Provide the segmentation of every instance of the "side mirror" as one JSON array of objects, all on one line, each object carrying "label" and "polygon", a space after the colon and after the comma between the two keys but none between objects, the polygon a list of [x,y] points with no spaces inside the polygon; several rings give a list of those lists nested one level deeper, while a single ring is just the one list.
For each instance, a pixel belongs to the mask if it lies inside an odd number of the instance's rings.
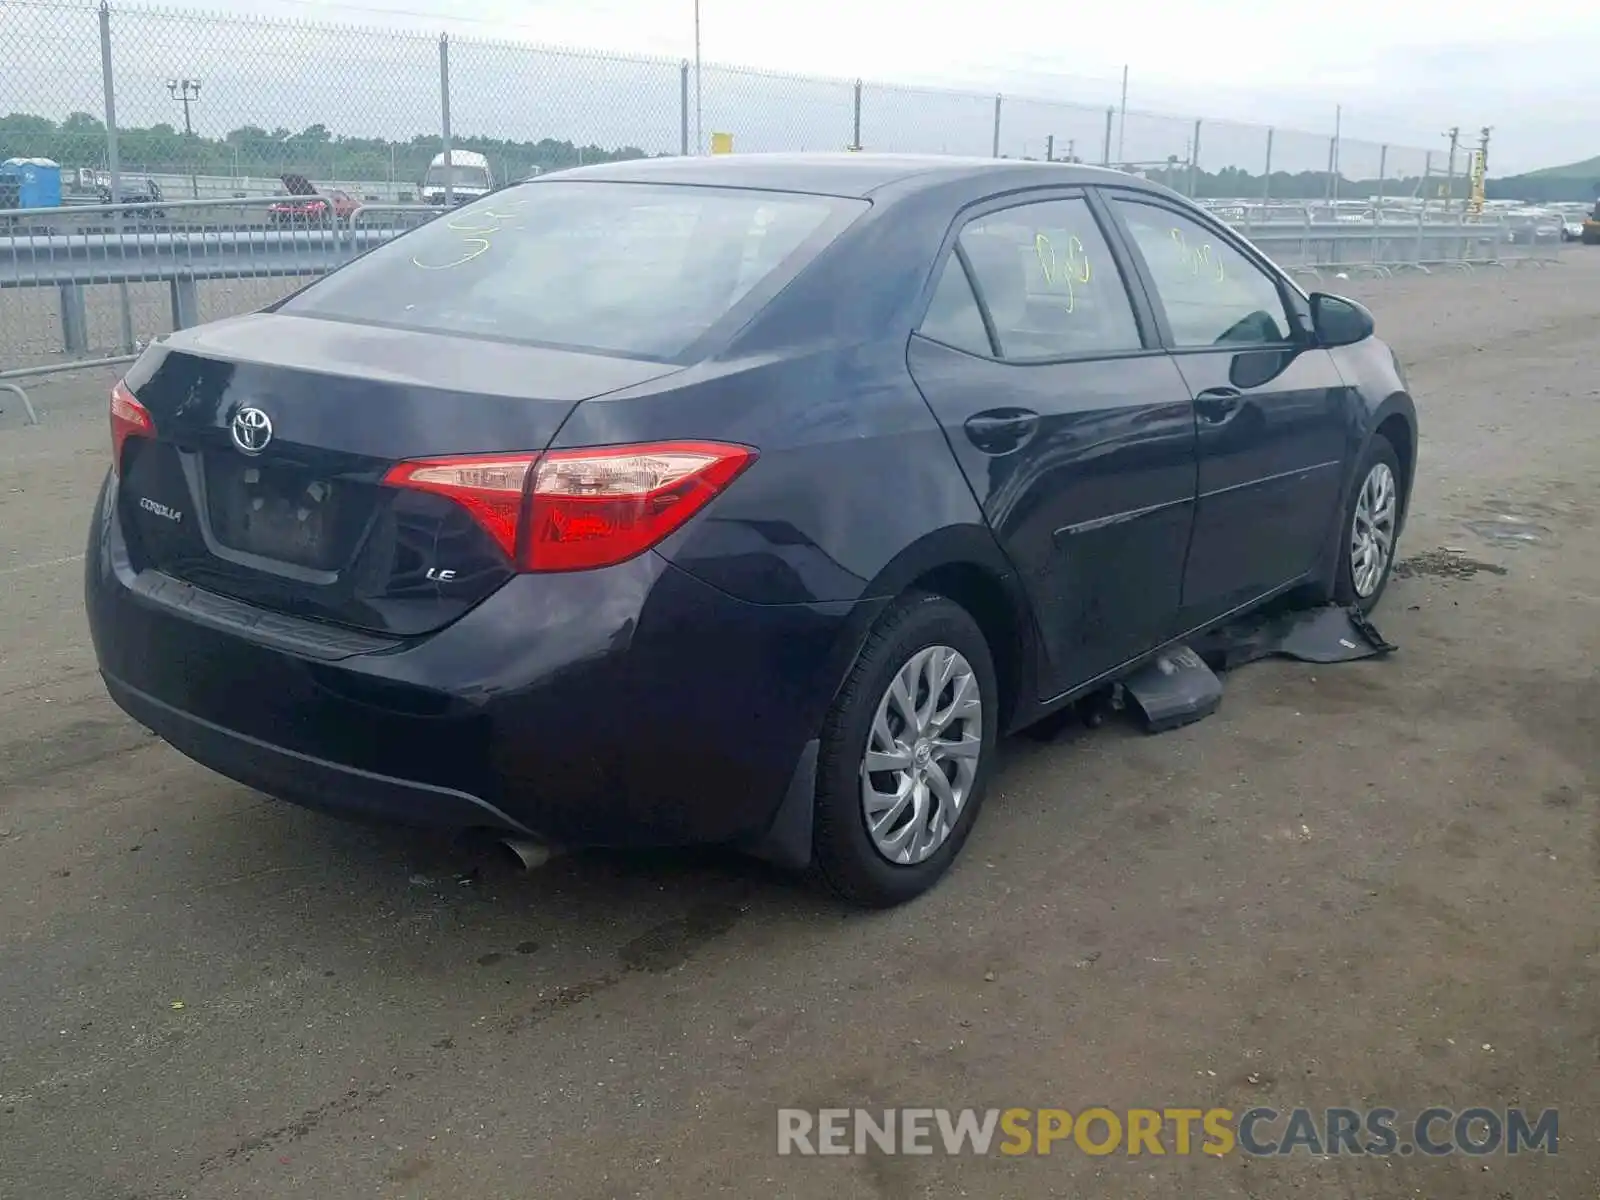
[{"label": "side mirror", "polygon": [[1375,333],[1375,321],[1370,311],[1356,301],[1323,293],[1314,293],[1310,296],[1312,329],[1319,345],[1330,348],[1357,344]]}]

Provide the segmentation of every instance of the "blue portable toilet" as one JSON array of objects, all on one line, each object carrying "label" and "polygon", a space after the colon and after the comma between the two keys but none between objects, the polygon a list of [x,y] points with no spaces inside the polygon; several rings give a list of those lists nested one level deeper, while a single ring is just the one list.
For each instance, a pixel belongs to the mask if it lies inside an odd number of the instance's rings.
[{"label": "blue portable toilet", "polygon": [[62,206],[61,166],[54,161],[42,158],[12,158],[0,163],[0,179],[13,186],[0,189],[9,193],[14,187],[17,195],[16,208],[50,208]]}]

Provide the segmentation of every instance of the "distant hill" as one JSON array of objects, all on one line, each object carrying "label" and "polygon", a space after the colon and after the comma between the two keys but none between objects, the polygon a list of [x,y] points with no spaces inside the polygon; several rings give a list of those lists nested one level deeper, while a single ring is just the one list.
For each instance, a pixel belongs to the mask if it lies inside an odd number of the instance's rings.
[{"label": "distant hill", "polygon": [[1531,179],[1576,179],[1587,182],[1600,181],[1600,155],[1581,162],[1546,168],[1526,173],[1518,178]]},{"label": "distant hill", "polygon": [[1579,162],[1540,169],[1519,175],[1487,180],[1486,195],[1494,199],[1516,199],[1534,203],[1568,201],[1594,201],[1600,194],[1600,156]]}]

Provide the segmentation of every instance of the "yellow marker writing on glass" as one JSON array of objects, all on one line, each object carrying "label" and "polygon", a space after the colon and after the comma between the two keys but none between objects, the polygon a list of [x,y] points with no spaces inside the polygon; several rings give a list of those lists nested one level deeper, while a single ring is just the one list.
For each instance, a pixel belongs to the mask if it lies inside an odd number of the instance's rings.
[{"label": "yellow marker writing on glass", "polygon": [[1182,262],[1188,267],[1191,274],[1199,278],[1203,271],[1208,278],[1212,278],[1216,282],[1224,282],[1226,277],[1221,259],[1215,256],[1209,242],[1203,244],[1197,249],[1191,251],[1180,228],[1171,228],[1170,234]]},{"label": "yellow marker writing on glass", "polygon": [[[474,214],[458,214],[447,219],[446,227],[465,236],[462,241],[462,252],[455,258],[442,263],[428,263],[413,255],[412,264],[422,270],[448,270],[471,261],[485,253],[492,247],[488,236],[504,229],[504,222],[513,219],[515,213],[495,211],[491,209]],[[518,207],[526,201],[513,201],[510,207]],[[485,225],[479,222],[492,222]],[[471,223],[462,224],[464,220]]]},{"label": "yellow marker writing on glass", "polygon": [[1074,235],[1068,237],[1064,261],[1059,257],[1048,237],[1042,232],[1035,237],[1035,250],[1046,286],[1056,286],[1058,279],[1068,298],[1067,312],[1075,310],[1076,286],[1088,284],[1092,277],[1092,268],[1080,239]]}]

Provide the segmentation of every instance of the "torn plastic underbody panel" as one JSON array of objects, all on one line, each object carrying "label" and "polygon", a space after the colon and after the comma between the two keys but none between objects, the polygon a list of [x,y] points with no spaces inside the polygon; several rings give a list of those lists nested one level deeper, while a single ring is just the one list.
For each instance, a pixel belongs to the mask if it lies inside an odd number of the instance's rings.
[{"label": "torn plastic underbody panel", "polygon": [[1328,605],[1307,609],[1270,609],[1224,625],[1186,644],[1167,651],[1104,694],[1089,699],[1078,707],[1087,724],[1098,725],[1108,708],[1136,713],[1147,732],[1158,733],[1199,721],[1219,709],[1224,687],[1219,674],[1267,657],[1284,657],[1315,664],[1332,664],[1385,656],[1397,650],[1359,609]]}]

